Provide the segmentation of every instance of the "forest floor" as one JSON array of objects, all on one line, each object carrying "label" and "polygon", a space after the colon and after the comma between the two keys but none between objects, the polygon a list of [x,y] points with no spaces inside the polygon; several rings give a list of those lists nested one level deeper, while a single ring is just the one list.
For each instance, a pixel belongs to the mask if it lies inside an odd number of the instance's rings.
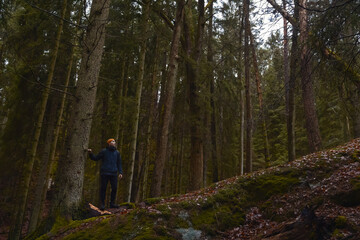
[{"label": "forest floor", "polygon": [[[99,212],[95,206],[89,205],[98,217],[58,225],[39,239],[190,239],[265,239],[269,240],[298,239],[360,239],[360,139],[356,139],[342,146],[308,155],[287,164],[220,181],[207,188],[181,195],[164,198],[149,199],[133,208],[123,207],[119,209],[111,209],[107,212]],[[37,239],[35,235],[28,239]]]}]

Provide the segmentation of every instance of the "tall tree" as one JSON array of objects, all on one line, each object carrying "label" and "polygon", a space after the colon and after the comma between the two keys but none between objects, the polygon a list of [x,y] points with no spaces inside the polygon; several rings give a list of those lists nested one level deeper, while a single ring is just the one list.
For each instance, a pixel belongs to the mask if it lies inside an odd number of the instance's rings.
[{"label": "tall tree", "polygon": [[70,127],[68,131],[66,153],[59,162],[59,179],[57,192],[53,205],[53,215],[58,212],[67,217],[71,217],[74,210],[78,209],[82,197],[84,170],[84,164],[87,157],[86,151],[88,144],[92,120],[92,116],[94,107],[102,54],[105,37],[105,28],[109,12],[110,0],[94,0],[92,2],[89,19],[89,23],[86,30],[86,34],[83,44],[82,57],[78,81],[75,95],[76,99],[72,105],[70,116]]},{"label": "tall tree", "polygon": [[153,197],[159,197],[161,194],[161,186],[163,174],[164,166],[165,166],[167,149],[170,121],[173,107],[174,95],[176,80],[177,73],[178,69],[178,63],[179,55],[178,57],[180,39],[183,19],[185,0],[177,0],[177,8],[174,28],[173,32],[171,48],[170,52],[169,63],[167,73],[167,79],[165,89],[165,96],[163,108],[161,112],[160,121],[163,124],[160,126],[161,130],[160,140],[157,149],[157,158],[155,164],[152,183],[151,184],[151,191],[150,195]]},{"label": "tall tree", "polygon": [[[286,108],[287,130],[287,136],[288,160],[289,162],[295,160],[296,155],[295,148],[295,117],[294,92],[296,76],[297,63],[298,59],[297,50],[298,46],[297,45],[298,31],[296,27],[293,27],[292,37],[291,56],[291,62],[289,67],[288,38],[288,20],[285,18],[283,18],[283,22],[284,52],[284,74],[285,92]],[[295,3],[294,14],[294,18],[298,20],[298,5],[299,4]],[[283,0],[283,8],[286,9],[287,5],[285,0]]]},{"label": "tall tree", "polygon": [[185,46],[187,57],[186,68],[187,80],[189,88],[189,106],[191,122],[190,130],[191,138],[190,163],[190,190],[197,190],[203,186],[203,153],[202,130],[201,124],[202,122],[201,116],[200,97],[199,93],[200,87],[200,74],[201,70],[200,66],[200,62],[202,54],[203,36],[205,22],[204,17],[204,0],[198,0],[198,19],[196,29],[194,29],[192,18],[192,1],[189,1],[188,8],[186,14],[184,30],[185,34]]},{"label": "tall tree", "polygon": [[300,0],[299,2],[300,6],[299,15],[300,42],[301,50],[300,49],[301,72],[301,83],[306,125],[308,140],[309,144],[309,148],[311,152],[318,151],[321,149],[321,139],[319,126],[316,112],[314,91],[313,87],[313,83],[311,75],[311,54],[310,49],[308,43],[308,18],[306,6],[307,6],[307,0]]},{"label": "tall tree", "polygon": [[251,103],[250,80],[250,58],[249,35],[249,31],[246,29],[250,29],[249,8],[250,3],[249,0],[243,0],[244,13],[245,23],[244,52],[245,74],[245,88],[246,110],[245,123],[246,127],[246,140],[245,147],[246,157],[245,172],[250,173],[252,170],[252,110]]},{"label": "tall tree", "polygon": [[137,139],[138,131],[139,118],[140,114],[140,107],[141,99],[144,74],[146,50],[147,46],[146,46],[148,31],[148,22],[150,6],[150,0],[146,0],[143,8],[143,12],[142,27],[141,31],[143,35],[143,38],[141,43],[139,61],[139,72],[137,85],[135,98],[136,106],[135,117],[132,128],[133,133],[130,151],[131,151],[130,166],[129,176],[130,176],[128,192],[128,202],[130,202],[131,198],[132,185],[134,173],[135,158],[136,152]]}]

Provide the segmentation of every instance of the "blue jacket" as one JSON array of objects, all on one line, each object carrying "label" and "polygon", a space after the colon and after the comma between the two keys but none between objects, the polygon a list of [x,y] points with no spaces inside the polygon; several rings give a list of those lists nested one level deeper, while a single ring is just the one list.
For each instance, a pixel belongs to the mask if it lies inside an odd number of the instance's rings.
[{"label": "blue jacket", "polygon": [[101,175],[117,175],[118,173],[123,174],[122,169],[122,161],[120,153],[116,149],[115,147],[108,147],[102,150],[96,155],[90,152],[89,155],[90,159],[95,161],[102,160],[100,172]]}]

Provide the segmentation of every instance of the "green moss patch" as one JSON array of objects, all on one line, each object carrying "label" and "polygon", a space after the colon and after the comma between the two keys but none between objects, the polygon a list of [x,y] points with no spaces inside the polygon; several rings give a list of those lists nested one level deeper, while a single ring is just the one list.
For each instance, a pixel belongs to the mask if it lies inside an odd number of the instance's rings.
[{"label": "green moss patch", "polygon": [[272,196],[278,194],[282,194],[286,193],[290,191],[292,187],[298,185],[300,182],[298,177],[291,172],[284,175],[264,175],[248,181],[244,184],[244,188],[248,191],[250,200],[258,201],[262,201],[267,200]]}]

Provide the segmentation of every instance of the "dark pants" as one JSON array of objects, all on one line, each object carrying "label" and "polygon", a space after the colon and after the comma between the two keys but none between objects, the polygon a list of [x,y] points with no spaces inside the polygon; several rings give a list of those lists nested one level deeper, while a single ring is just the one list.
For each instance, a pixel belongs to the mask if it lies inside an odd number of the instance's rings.
[{"label": "dark pants", "polygon": [[108,181],[110,181],[111,189],[111,203],[115,204],[115,200],[117,191],[117,176],[115,175],[101,175],[100,192],[100,199],[102,204],[105,204],[106,189],[107,187]]}]

